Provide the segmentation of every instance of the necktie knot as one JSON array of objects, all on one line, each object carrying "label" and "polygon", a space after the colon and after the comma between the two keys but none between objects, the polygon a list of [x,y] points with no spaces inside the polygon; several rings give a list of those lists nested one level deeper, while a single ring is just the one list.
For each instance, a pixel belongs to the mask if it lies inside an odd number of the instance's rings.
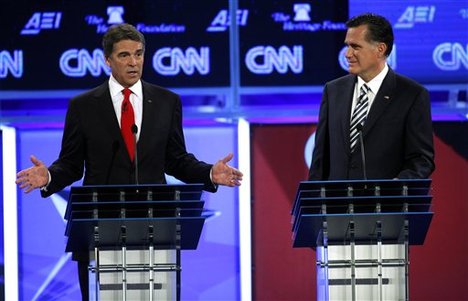
[{"label": "necktie knot", "polygon": [[364,83],[361,87],[361,94],[365,93],[369,93],[367,92],[371,89],[365,84]]},{"label": "necktie knot", "polygon": [[367,95],[370,89],[366,84],[363,84],[360,89],[360,92],[359,99],[358,103],[360,103],[365,99],[367,99]]},{"label": "necktie knot", "polygon": [[122,91],[122,92],[124,96],[124,100],[128,99],[128,101],[132,92],[129,88],[124,88]]}]

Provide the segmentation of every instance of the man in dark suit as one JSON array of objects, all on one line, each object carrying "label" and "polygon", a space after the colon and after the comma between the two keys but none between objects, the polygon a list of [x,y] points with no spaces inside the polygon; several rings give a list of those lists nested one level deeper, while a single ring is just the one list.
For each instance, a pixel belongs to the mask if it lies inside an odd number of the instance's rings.
[{"label": "man in dark suit", "polygon": [[[121,24],[111,27],[103,37],[103,48],[106,61],[112,72],[109,80],[101,85],[72,99],[67,112],[59,158],[48,168],[37,158],[31,156],[33,166],[18,173],[16,182],[27,193],[37,188],[41,188],[41,196],[47,197],[82,178],[84,173],[83,185],[153,184],[166,183],[165,172],[187,183],[203,183],[205,190],[213,192],[217,190],[217,185],[240,186],[243,173],[227,164],[234,156],[230,154],[213,165],[197,160],[194,155],[186,151],[182,126],[182,108],[179,96],[168,90],[141,80],[144,59],[145,43],[144,36],[130,24]],[[87,256],[73,256],[79,260],[80,282],[82,290],[83,300],[87,300]],[[136,179],[136,163],[138,167],[138,179]]]},{"label": "man in dark suit", "polygon": [[393,47],[393,33],[391,25],[384,17],[372,14],[365,14],[350,19],[346,24],[348,28],[345,43],[348,47],[346,54],[350,74],[327,83],[324,88],[315,140],[315,146],[309,173],[309,180],[325,180],[358,179],[426,178],[430,176],[435,167],[429,94],[427,90],[412,80],[395,73],[385,62]]}]

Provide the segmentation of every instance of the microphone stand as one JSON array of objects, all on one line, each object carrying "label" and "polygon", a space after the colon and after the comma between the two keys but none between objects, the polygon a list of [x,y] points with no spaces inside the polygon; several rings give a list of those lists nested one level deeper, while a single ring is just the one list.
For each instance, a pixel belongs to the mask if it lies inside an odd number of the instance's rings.
[{"label": "microphone stand", "polygon": [[[365,181],[367,181],[366,162],[365,151],[363,137],[363,123],[357,125],[358,132],[360,145],[361,156],[363,173],[363,177]],[[367,185],[366,184],[364,188],[367,189]]]},{"label": "microphone stand", "polygon": [[135,172],[135,184],[137,185],[139,184],[138,175],[139,175],[138,170],[138,159],[137,142],[137,138],[138,128],[136,124],[133,124],[131,129],[134,137],[135,156],[134,158]]},{"label": "microphone stand", "polygon": [[359,136],[360,143],[361,149],[361,155],[363,171],[363,176],[364,180],[367,180],[366,167],[366,161],[364,145],[362,134],[362,131],[360,131]]}]

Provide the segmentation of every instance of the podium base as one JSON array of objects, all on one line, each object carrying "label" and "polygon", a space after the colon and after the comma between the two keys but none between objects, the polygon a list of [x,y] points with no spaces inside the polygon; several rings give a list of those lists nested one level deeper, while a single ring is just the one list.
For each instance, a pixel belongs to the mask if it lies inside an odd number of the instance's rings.
[{"label": "podium base", "polygon": [[177,271],[181,269],[176,262],[177,251],[173,250],[154,250],[152,258],[154,267],[150,268],[150,250],[126,250],[124,259],[121,250],[112,250],[110,251],[99,251],[99,260],[95,260],[94,252],[90,253],[93,259],[90,263],[89,280],[89,284],[90,300],[108,301],[121,300],[177,300]]},{"label": "podium base", "polygon": [[407,284],[407,276],[406,274],[408,263],[404,244],[400,244],[382,245],[380,246],[376,245],[358,245],[354,246],[346,245],[334,245],[326,247],[317,247],[316,255],[317,257],[317,300],[335,301],[348,300],[406,300]]}]

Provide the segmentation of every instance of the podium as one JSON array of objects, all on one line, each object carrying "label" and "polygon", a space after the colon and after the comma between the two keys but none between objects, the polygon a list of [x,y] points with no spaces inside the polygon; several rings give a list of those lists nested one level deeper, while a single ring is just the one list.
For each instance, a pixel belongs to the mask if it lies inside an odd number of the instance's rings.
[{"label": "podium", "polygon": [[180,300],[181,274],[181,249],[196,249],[205,219],[203,212],[204,201],[201,200],[203,184],[185,184],[183,185],[132,185],[110,186],[90,186],[72,187],[65,214],[67,222],[66,233],[67,239],[66,252],[90,253],[90,300]]},{"label": "podium", "polygon": [[300,183],[291,213],[292,217],[293,247],[297,248],[306,247],[316,249],[317,281],[317,300],[409,300],[409,245],[423,245],[433,214],[431,210],[431,179],[418,180],[409,179],[407,180],[354,180],[332,181],[306,181]]}]

